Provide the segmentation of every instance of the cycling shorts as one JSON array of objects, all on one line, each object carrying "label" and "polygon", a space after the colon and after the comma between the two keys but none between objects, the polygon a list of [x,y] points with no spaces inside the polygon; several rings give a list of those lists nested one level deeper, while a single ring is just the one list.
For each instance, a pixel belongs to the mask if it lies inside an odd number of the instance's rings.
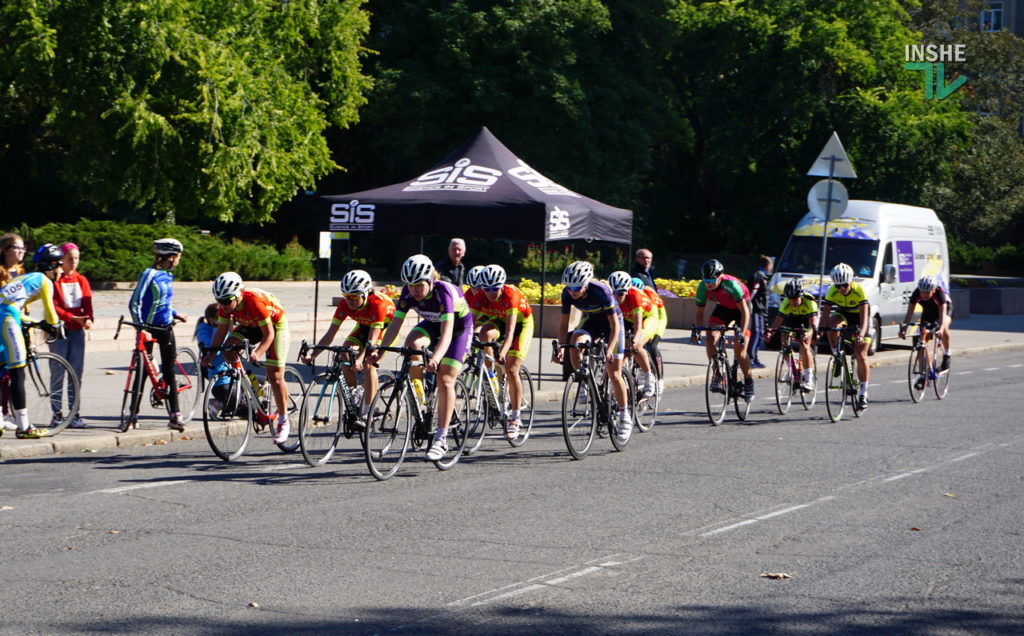
[{"label": "cycling shorts", "polygon": [[[515,325],[513,336],[514,341],[508,352],[508,356],[523,359],[527,357],[533,337],[534,328],[532,315],[521,321],[518,321]],[[494,318],[483,323],[482,329],[493,327],[498,331],[500,339],[505,337],[505,326],[506,322],[504,319]]]},{"label": "cycling shorts", "polygon": [[[280,322],[273,324],[274,334],[274,339],[266,354],[265,365],[269,367],[286,367],[290,342],[290,334],[286,319],[282,318]],[[262,330],[258,327],[248,327],[238,325],[228,337],[240,340],[247,340],[250,344],[257,345],[263,340]]]},{"label": "cycling shorts", "polygon": [[[610,332],[611,328],[606,316],[601,315],[587,318],[583,320],[574,332],[574,334],[582,334],[589,335],[592,340],[603,339],[607,342],[610,337]],[[618,317],[619,325],[617,343],[608,343],[610,348],[614,347],[615,359],[620,360],[624,358],[625,344],[625,333],[624,322],[621,317]]]},{"label": "cycling shorts", "polygon": [[[357,324],[357,326],[349,333],[344,342],[345,346],[354,346],[362,349],[366,347],[369,336],[372,326]],[[376,345],[380,345],[384,334],[388,325],[386,323],[383,329],[381,328],[375,341],[371,344]]]},{"label": "cycling shorts", "polygon": [[0,335],[2,335],[2,346],[0,346],[0,358],[6,365],[8,369],[24,367],[27,361],[27,348],[22,329],[21,313],[19,308],[4,304],[0,304]]},{"label": "cycling shorts", "polygon": [[[742,312],[737,308],[727,308],[723,305],[719,304],[714,309],[708,321],[708,326],[723,326],[728,327],[734,325],[740,326],[742,319]],[[751,334],[750,328],[743,331],[744,338],[749,338]]]},{"label": "cycling shorts", "polygon": [[[461,368],[463,362],[469,350],[473,332],[472,328],[473,322],[471,314],[467,312],[462,318],[456,317],[450,344],[445,352],[440,364],[451,366],[457,369]],[[429,346],[433,347],[439,342],[441,331],[441,323],[427,320],[423,320],[411,330],[429,339]]]}]

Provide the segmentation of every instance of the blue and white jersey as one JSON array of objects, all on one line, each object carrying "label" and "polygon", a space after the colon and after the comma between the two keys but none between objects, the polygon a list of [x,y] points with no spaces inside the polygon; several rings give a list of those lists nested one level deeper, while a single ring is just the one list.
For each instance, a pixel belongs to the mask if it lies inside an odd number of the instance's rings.
[{"label": "blue and white jersey", "polygon": [[159,326],[165,326],[171,324],[176,314],[172,307],[173,285],[173,276],[169,271],[150,267],[143,271],[139,278],[129,304],[129,308],[133,322]]}]

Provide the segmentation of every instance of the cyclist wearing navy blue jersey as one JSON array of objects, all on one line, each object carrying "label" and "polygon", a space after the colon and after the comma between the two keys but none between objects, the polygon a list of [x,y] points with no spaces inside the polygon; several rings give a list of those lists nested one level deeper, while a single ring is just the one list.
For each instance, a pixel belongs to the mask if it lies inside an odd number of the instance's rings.
[{"label": "cyclist wearing navy blue jersey", "polygon": [[[600,338],[604,339],[608,344],[606,356],[606,368],[619,411],[615,435],[621,442],[629,439],[633,425],[627,406],[627,389],[622,373],[625,334],[622,313],[610,287],[606,284],[593,279],[593,267],[589,262],[578,261],[571,264],[564,270],[562,279],[563,285],[561,315],[559,330],[560,344],[566,344],[567,337],[574,344]],[[576,307],[584,316],[573,332],[569,334],[569,319],[571,307]],[[578,369],[581,363],[580,350],[570,348],[570,359],[574,369]],[[561,348],[554,351],[554,362],[561,363],[563,356]],[[580,398],[588,397],[583,393]]]}]

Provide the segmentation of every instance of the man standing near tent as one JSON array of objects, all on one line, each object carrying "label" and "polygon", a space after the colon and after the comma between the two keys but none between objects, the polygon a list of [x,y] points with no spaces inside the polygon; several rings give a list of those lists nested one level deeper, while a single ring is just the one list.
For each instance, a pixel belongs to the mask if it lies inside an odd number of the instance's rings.
[{"label": "man standing near tent", "polygon": [[452,283],[461,287],[465,282],[465,266],[462,262],[466,252],[466,246],[465,241],[461,238],[452,238],[449,244],[447,256],[440,259],[434,263],[434,268],[440,276],[441,280]]}]

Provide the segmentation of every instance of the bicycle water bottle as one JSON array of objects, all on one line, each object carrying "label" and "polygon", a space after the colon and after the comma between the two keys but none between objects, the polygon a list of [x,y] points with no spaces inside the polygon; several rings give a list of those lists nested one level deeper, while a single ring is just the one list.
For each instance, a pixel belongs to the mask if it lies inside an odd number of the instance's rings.
[{"label": "bicycle water bottle", "polygon": [[253,372],[248,372],[247,375],[249,381],[255,392],[258,398],[263,395],[263,388],[255,376]]},{"label": "bicycle water bottle", "polygon": [[495,396],[499,396],[500,392],[498,381],[496,375],[492,369],[487,369],[488,380],[493,391]]},{"label": "bicycle water bottle", "polygon": [[413,378],[412,381],[413,390],[417,400],[421,406],[425,406],[425,396],[423,384],[422,380]]}]

